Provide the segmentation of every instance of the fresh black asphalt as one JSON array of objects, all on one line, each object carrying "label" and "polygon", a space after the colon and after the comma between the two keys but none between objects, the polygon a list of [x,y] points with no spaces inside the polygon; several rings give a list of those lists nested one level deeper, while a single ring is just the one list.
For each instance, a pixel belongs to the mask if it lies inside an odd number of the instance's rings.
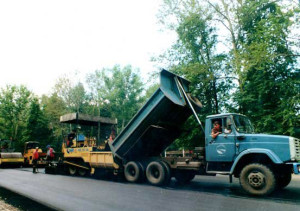
[{"label": "fresh black asphalt", "polygon": [[241,190],[237,179],[235,179],[231,185],[228,181],[228,177],[222,176],[211,177],[201,176],[197,176],[189,185],[180,185],[173,179],[169,185],[165,187],[156,187],[146,184],[133,184],[123,181],[101,180],[89,177],[85,178],[60,175],[52,175],[44,174],[42,168],[38,174],[32,174],[31,169],[0,169],[0,186],[4,188],[26,197],[57,210],[79,210],[83,211],[98,210],[170,210],[184,210],[188,211],[195,210],[220,210],[224,211],[245,210],[282,210],[286,211],[291,210],[298,210],[300,203],[300,176],[294,177],[291,183],[286,189],[276,192],[270,196],[266,197],[251,197],[245,194]]}]

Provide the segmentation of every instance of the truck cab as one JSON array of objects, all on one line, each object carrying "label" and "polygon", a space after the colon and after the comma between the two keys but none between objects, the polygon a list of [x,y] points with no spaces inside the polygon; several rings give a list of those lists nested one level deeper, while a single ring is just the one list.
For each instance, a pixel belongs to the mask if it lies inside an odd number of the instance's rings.
[{"label": "truck cab", "polygon": [[[282,188],[289,184],[292,172],[299,174],[300,148],[300,140],[292,137],[278,135],[256,134],[250,120],[244,115],[232,113],[207,116],[206,122],[205,138],[207,169],[207,173],[216,173],[233,175],[240,178],[242,187],[244,183],[244,189],[250,193],[258,195],[266,194],[276,187]],[[220,134],[213,139],[211,133],[216,122],[220,123]],[[272,184],[267,182],[273,180]],[[272,180],[267,180],[270,176]]]}]

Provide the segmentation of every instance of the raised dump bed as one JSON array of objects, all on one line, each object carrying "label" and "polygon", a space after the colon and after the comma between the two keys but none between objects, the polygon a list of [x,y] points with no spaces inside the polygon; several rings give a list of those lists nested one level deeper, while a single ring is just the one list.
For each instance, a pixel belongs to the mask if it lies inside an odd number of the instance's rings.
[{"label": "raised dump bed", "polygon": [[[180,128],[182,125],[192,113],[188,103],[185,98],[181,88],[187,93],[189,92],[188,87],[190,82],[172,73],[165,70],[162,70],[160,74],[160,86],[158,89],[146,103],[138,112],[123,130],[110,145],[111,150],[115,156],[125,161],[134,160],[138,160],[144,157],[148,157],[159,156],[180,134]],[[201,106],[200,101],[195,101],[188,95],[189,99],[195,108],[200,108]]]}]

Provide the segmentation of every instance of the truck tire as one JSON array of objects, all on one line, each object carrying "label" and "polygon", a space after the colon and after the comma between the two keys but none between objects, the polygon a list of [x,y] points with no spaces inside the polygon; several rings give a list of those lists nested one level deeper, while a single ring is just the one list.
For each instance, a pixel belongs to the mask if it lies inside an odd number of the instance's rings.
[{"label": "truck tire", "polygon": [[130,182],[138,182],[142,179],[144,172],[140,163],[139,162],[131,161],[125,165],[124,171],[124,175],[127,181]]},{"label": "truck tire", "polygon": [[242,170],[240,174],[240,184],[243,189],[243,190],[252,195],[257,195],[261,196],[263,195],[267,195],[273,192],[276,186],[276,181],[275,176],[272,170],[268,167],[262,164],[257,163],[253,163],[253,164],[246,165]]},{"label": "truck tire", "polygon": [[84,177],[87,173],[87,170],[82,168],[78,168],[77,170],[79,175],[80,176]]},{"label": "truck tire", "polygon": [[164,161],[160,161],[160,162],[164,167],[166,172],[164,184],[167,185],[170,183],[171,177],[172,176],[171,173],[171,169],[169,165],[169,164]]},{"label": "truck tire", "polygon": [[276,181],[277,189],[282,189],[289,185],[289,184],[291,181],[292,177],[291,173],[288,173],[279,175],[278,176],[276,179],[277,179]]},{"label": "truck tire", "polygon": [[166,170],[164,166],[161,162],[157,161],[153,161],[147,166],[146,171],[146,176],[149,183],[153,185],[158,186],[162,185],[165,183],[166,175]]},{"label": "truck tire", "polygon": [[186,184],[193,180],[195,177],[196,173],[191,171],[188,171],[178,170],[174,173],[176,174],[174,175],[177,181],[182,184]]},{"label": "truck tire", "polygon": [[77,171],[77,168],[75,166],[69,165],[68,170],[70,175],[72,176],[76,175]]}]

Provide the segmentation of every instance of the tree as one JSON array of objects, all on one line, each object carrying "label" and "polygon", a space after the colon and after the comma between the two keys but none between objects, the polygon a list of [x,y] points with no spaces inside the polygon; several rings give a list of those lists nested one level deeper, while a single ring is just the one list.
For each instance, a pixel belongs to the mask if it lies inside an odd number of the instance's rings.
[{"label": "tree", "polygon": [[122,130],[140,107],[143,100],[142,93],[143,91],[141,79],[137,73],[133,70],[131,66],[126,66],[122,68],[117,65],[112,68],[107,68],[89,75],[88,78],[89,87],[92,87],[93,92],[92,94],[95,104],[100,107],[99,109],[102,117],[102,109],[108,113],[113,117],[118,118],[119,126]]},{"label": "tree", "polygon": [[257,128],[259,132],[268,132],[278,134],[295,135],[294,125],[299,125],[299,107],[300,103],[299,88],[299,70],[295,65],[296,61],[290,46],[292,44],[288,41],[287,37],[290,32],[288,27],[292,24],[291,19],[293,15],[293,11],[283,12],[281,8],[275,1],[263,0],[252,1],[246,0],[243,5],[239,8],[239,21],[241,32],[240,40],[243,71],[240,76],[243,89],[238,91],[236,99],[242,112],[249,115],[257,124]]},{"label": "tree", "polygon": [[[291,33],[291,27],[296,25],[299,18],[299,5],[284,5],[282,1],[260,0],[253,1],[247,0],[241,0],[231,1],[227,0],[215,1],[199,1],[193,0],[187,1],[165,0],[161,12],[160,21],[169,29],[177,31],[179,41],[165,54],[158,59],[169,59],[171,69],[191,80],[192,84],[192,93],[200,99],[204,106],[202,114],[217,113],[221,111],[228,111],[244,113],[257,123],[258,132],[262,132],[291,135],[296,135],[296,127],[300,128],[299,123],[299,66],[297,67],[296,53],[297,49],[295,44],[289,36],[296,33]],[[219,41],[216,35],[221,32],[226,37]],[[222,53],[216,48],[227,47]],[[190,133],[184,136],[189,137]]]},{"label": "tree", "polygon": [[70,89],[70,94],[71,98],[70,100],[71,104],[70,108],[72,111],[79,112],[83,112],[85,108],[86,102],[88,98],[86,94],[85,89],[82,83],[78,82],[75,86]]},{"label": "tree", "polygon": [[43,95],[41,99],[41,107],[43,110],[44,114],[49,122],[49,126],[52,132],[52,138],[51,142],[56,148],[57,149],[61,147],[61,142],[63,139],[62,135],[63,133],[64,128],[60,122],[60,116],[61,116],[67,113],[67,108],[65,103],[62,98],[57,95],[57,93],[53,93],[50,97]]},{"label": "tree", "polygon": [[67,111],[68,112],[84,112],[86,109],[88,99],[89,100],[84,87],[82,83],[81,82],[77,82],[76,84],[73,83],[71,78],[66,76],[64,76],[60,77],[54,87],[54,93],[64,101]]},{"label": "tree", "polygon": [[19,128],[23,126],[22,124],[25,117],[26,110],[31,99],[31,92],[24,86],[8,86],[4,89],[1,89],[0,96],[0,118],[2,119],[4,126],[3,124],[3,129],[6,136],[6,138],[12,137],[14,140],[18,138],[20,134]]},{"label": "tree", "polygon": [[44,147],[48,144],[50,144],[51,138],[50,140],[51,135],[51,131],[49,127],[49,121],[46,116],[44,110],[41,110],[40,105],[37,98],[35,98],[31,101],[24,128],[22,135],[22,147],[24,144],[24,142],[29,141],[37,141],[42,145],[40,146]]},{"label": "tree", "polygon": [[3,137],[1,138],[11,139],[17,142],[16,145],[17,147],[21,147],[22,133],[23,128],[24,130],[24,123],[26,120],[26,113],[28,110],[30,103],[32,99],[32,93],[24,86],[12,86],[8,85],[6,88],[2,88],[0,92],[0,119],[1,125],[0,125]]},{"label": "tree", "polygon": [[159,84],[155,84],[157,83],[153,84],[149,87],[146,89],[145,98],[144,96],[145,101],[149,100],[149,99],[155,92],[159,87]]},{"label": "tree", "polygon": [[[201,101],[204,106],[203,110],[200,115],[202,120],[209,114],[218,113],[226,109],[227,105],[225,99],[230,100],[229,91],[232,85],[231,81],[226,79],[231,76],[230,67],[226,62],[227,58],[225,54],[217,52],[216,49],[218,42],[216,29],[213,24],[212,13],[208,7],[204,7],[197,1],[192,0],[181,2],[175,0],[171,1],[164,1],[164,14],[161,18],[161,22],[166,23],[166,19],[177,20],[170,25],[166,25],[172,30],[175,30],[179,38],[168,54],[164,55],[164,59],[170,60],[170,65],[168,69],[186,78],[191,81],[191,93]],[[184,128],[185,131],[180,139],[183,145],[194,146],[199,145],[199,127],[196,121],[189,119]]]},{"label": "tree", "polygon": [[65,104],[67,109],[70,110],[71,110],[72,98],[71,94],[71,90],[73,85],[72,84],[72,80],[66,75],[63,76],[59,78],[54,86],[54,94],[55,94],[63,100]]}]

